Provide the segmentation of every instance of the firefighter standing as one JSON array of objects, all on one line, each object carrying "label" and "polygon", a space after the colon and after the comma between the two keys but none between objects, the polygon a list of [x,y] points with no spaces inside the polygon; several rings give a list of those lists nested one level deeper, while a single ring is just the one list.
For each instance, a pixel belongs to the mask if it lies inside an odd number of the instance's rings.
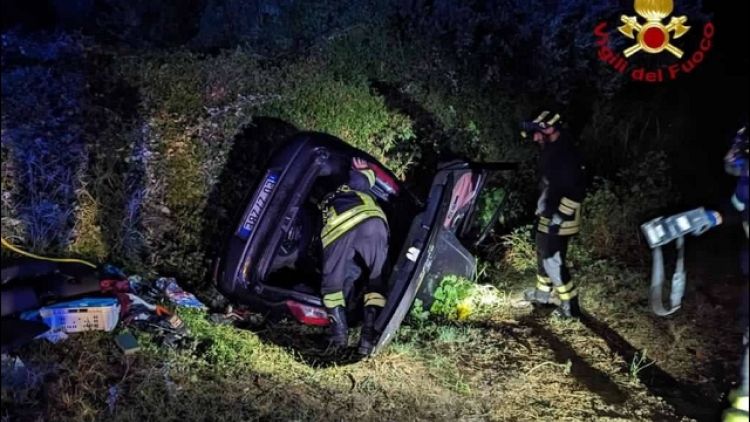
[{"label": "firefighter standing", "polygon": [[581,203],[585,194],[585,179],[583,171],[582,159],[572,143],[561,130],[562,121],[559,114],[548,111],[544,111],[532,121],[523,123],[523,130],[521,134],[524,138],[530,135],[533,141],[540,145],[541,149],[539,164],[541,194],[538,200],[536,214],[538,218],[536,234],[537,264],[537,281],[536,288],[525,292],[525,298],[535,304],[550,304],[553,290],[557,293],[561,303],[553,314],[564,318],[579,317],[578,291],[571,279],[566,263],[566,255],[570,237],[579,232],[581,220]]},{"label": "firefighter standing", "polygon": [[388,229],[386,216],[369,192],[375,181],[375,175],[364,160],[354,157],[348,183],[325,197],[320,205],[323,216],[323,228],[321,234],[323,250],[323,266],[321,291],[330,322],[329,348],[334,350],[346,347],[348,338],[348,327],[346,315],[346,294],[364,269],[367,273],[368,281],[364,297],[364,316],[358,353],[369,354],[374,344],[375,338],[374,323],[378,315],[386,303],[382,273],[388,250]]},{"label": "firefighter standing", "polygon": [[[725,170],[730,174],[739,178],[735,191],[731,199],[732,206],[741,214],[743,228],[747,239],[748,233],[748,198],[749,194],[748,137],[746,127],[742,127],[737,133],[732,147],[725,157]],[[743,341],[744,353],[740,371],[740,386],[731,393],[729,398],[731,407],[724,412],[724,422],[747,422],[750,408],[748,395],[749,391],[749,385],[748,324],[748,293],[745,289],[742,299],[740,320],[744,333]],[[748,273],[748,246],[745,242],[741,255],[741,266],[743,274],[747,279]]]}]

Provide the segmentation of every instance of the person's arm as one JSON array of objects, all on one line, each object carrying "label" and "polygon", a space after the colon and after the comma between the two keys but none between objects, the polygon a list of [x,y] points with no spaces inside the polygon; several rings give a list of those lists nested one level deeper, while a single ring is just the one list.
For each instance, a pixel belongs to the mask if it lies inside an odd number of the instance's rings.
[{"label": "person's arm", "polygon": [[361,191],[367,191],[375,185],[376,178],[375,173],[369,166],[368,162],[362,159],[356,157],[352,159],[352,171],[350,171],[350,181],[349,185],[353,189]]},{"label": "person's arm", "polygon": [[576,215],[580,208],[585,195],[585,190],[583,172],[581,165],[578,160],[575,160],[570,157],[561,157],[560,161],[551,175],[549,189],[548,199],[546,209],[550,219],[550,233],[554,234],[559,231],[560,226],[563,222],[574,220]]}]

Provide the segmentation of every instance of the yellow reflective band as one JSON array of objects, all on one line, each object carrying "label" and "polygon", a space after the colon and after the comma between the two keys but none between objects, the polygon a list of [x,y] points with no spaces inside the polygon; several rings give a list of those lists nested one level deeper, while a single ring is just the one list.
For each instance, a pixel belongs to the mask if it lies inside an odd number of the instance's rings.
[{"label": "yellow reflective band", "polygon": [[568,207],[568,206],[562,203],[561,203],[558,208],[559,211],[564,214],[570,216],[574,214],[576,210],[575,209],[575,208]]},{"label": "yellow reflective band", "polygon": [[536,288],[541,291],[546,292],[551,292],[552,290],[552,283],[548,277],[543,276],[539,274],[537,274],[537,281]]},{"label": "yellow reflective band", "polygon": [[560,116],[559,114],[555,114],[551,120],[547,121],[547,125],[551,126],[555,124],[560,118]]},{"label": "yellow reflective band", "polygon": [[[561,223],[557,235],[562,236],[568,236],[577,234],[580,230],[581,218],[581,211],[580,204],[563,197],[561,204],[561,206],[563,201],[571,201],[566,203],[566,206],[570,206],[569,204],[573,203],[578,204],[578,208],[576,208],[573,219]],[[537,226],[537,230],[542,233],[548,234],[551,221],[548,217],[540,217]]]},{"label": "yellow reflective band", "polygon": [[566,197],[564,197],[560,200],[561,204],[571,208],[576,209],[580,207],[581,206],[580,202],[577,202],[570,199]]},{"label": "yellow reflective band", "polygon": [[568,236],[578,234],[581,230],[577,227],[573,227],[575,228],[561,229],[558,233],[559,236]]},{"label": "yellow reflective band", "polygon": [[384,307],[386,303],[386,300],[384,296],[378,293],[367,293],[364,297],[364,306],[371,306]]},{"label": "yellow reflective band", "polygon": [[746,412],[750,411],[750,403],[749,396],[736,396],[732,402],[732,407]]},{"label": "yellow reflective band", "polygon": [[560,293],[566,293],[571,291],[575,288],[575,284],[571,281],[561,286],[556,286],[556,290]]},{"label": "yellow reflective band", "polygon": [[521,137],[525,139],[526,137],[527,139],[527,132],[525,131],[521,131],[520,133]]},{"label": "yellow reflective band", "polygon": [[337,292],[331,293],[324,295],[323,299],[324,305],[328,308],[334,308],[340,306],[345,306],[345,300],[342,290]]},{"label": "yellow reflective band", "polygon": [[[560,224],[561,228],[577,226],[580,224],[575,220],[571,220],[573,221],[564,221]],[[540,217],[539,222],[539,224],[545,226],[545,227],[550,225],[551,224],[551,220],[545,217]]]},{"label": "yellow reflective band", "polygon": [[552,285],[552,283],[549,278],[550,277],[546,277],[539,274],[537,274],[537,279],[538,283],[541,283],[547,285]]},{"label": "yellow reflective band", "polygon": [[[557,234],[561,236],[573,235],[579,233],[580,229],[580,225],[573,221],[571,222],[563,222]],[[542,233],[549,234],[549,224],[541,222],[538,225],[537,230]]]},{"label": "yellow reflective band", "polygon": [[748,422],[749,419],[748,412],[741,411],[736,409],[730,409],[726,410],[723,417],[722,422]]},{"label": "yellow reflective band", "polygon": [[[577,225],[576,227],[564,228],[565,229],[561,228],[556,235],[561,236],[567,236],[574,235],[580,232],[580,229]],[[539,226],[538,231],[542,233],[549,234],[549,230],[548,227],[544,226]]]},{"label": "yellow reflective band", "polygon": [[550,292],[552,291],[552,287],[549,285],[543,284],[541,283],[537,283],[536,288],[536,289],[541,291],[544,292]]},{"label": "yellow reflective band", "polygon": [[324,248],[356,226],[369,218],[381,218],[387,225],[387,218],[382,210],[369,195],[356,191],[352,191],[362,200],[363,204],[355,207],[340,214],[336,214],[334,210],[330,207],[326,210],[328,217],[321,234],[322,243]]},{"label": "yellow reflective band", "polygon": [[572,291],[565,293],[559,293],[558,295],[561,300],[570,300],[578,295],[578,291],[575,287]]},{"label": "yellow reflective band", "polygon": [[374,171],[370,169],[360,169],[359,172],[367,178],[370,187],[374,186],[376,179],[376,177]]},{"label": "yellow reflective band", "polygon": [[544,110],[546,111],[541,112],[539,116],[536,117],[533,121],[533,123],[540,123],[544,118],[545,120],[546,116],[551,112]]}]

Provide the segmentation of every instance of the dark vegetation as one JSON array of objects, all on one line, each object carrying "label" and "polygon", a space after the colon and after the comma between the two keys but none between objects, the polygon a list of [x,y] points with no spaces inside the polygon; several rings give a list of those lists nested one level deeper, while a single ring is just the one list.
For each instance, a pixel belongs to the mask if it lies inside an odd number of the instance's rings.
[{"label": "dark vegetation", "polygon": [[[320,398],[337,393],[364,415],[411,419],[478,417],[497,419],[626,417],[636,419],[702,415],[701,411],[666,406],[638,373],[651,359],[680,382],[699,385],[700,393],[718,403],[734,370],[736,335],[720,319],[731,320],[732,306],[710,304],[700,295],[675,318],[657,321],[646,315],[644,262],[649,258],[637,228],[645,219],[690,205],[714,205],[731,190],[731,180],[721,175],[721,154],[747,104],[727,104],[747,91],[747,57],[740,55],[747,37],[735,32],[736,14],[704,8],[698,0],[679,2],[679,11],[696,24],[712,18],[718,27],[717,46],[700,71],[662,86],[630,82],[598,61],[592,31],[597,22],[632,13],[631,2],[514,0],[458,2],[202,0],[160,2],[103,0],[73,2],[53,1],[3,7],[2,94],[2,236],[34,252],[113,262],[133,273],[174,275],[200,295],[207,290],[207,266],[229,221],[274,147],[297,128],[329,132],[377,157],[417,190],[438,158],[456,154],[479,160],[521,160],[525,166],[496,198],[508,196],[502,225],[482,252],[482,281],[492,284],[508,299],[533,280],[530,205],[536,194],[534,148],[517,138],[517,121],[544,104],[561,106],[585,156],[592,182],[584,206],[586,226],[571,255],[585,292],[584,305],[601,322],[595,335],[578,325],[540,325],[502,301],[480,326],[413,322],[384,357],[353,367],[317,368],[315,354],[299,359],[290,349],[266,344],[260,338],[289,346],[300,327],[273,327],[257,333],[210,326],[199,314],[186,316],[197,336],[195,348],[186,352],[162,351],[154,345],[128,364],[106,365],[114,352],[106,336],[86,335],[61,345],[25,351],[30,360],[56,374],[46,388],[41,381],[20,395],[3,390],[3,418],[101,419],[106,413],[105,391],[111,384],[130,391],[115,414],[124,421],[141,417],[320,418],[342,417],[340,411]],[[533,376],[537,371],[553,378],[553,396],[569,404],[564,410],[544,402],[504,407],[491,397],[524,403],[550,380]],[[570,396],[577,374],[600,386],[606,397]],[[178,404],[205,395],[208,399],[177,411],[152,397]],[[429,372],[438,382],[424,391],[415,379]],[[603,327],[628,340],[608,346]],[[706,356],[727,356],[718,365]],[[552,345],[558,337],[574,346]],[[722,274],[735,272],[730,259]]]}]

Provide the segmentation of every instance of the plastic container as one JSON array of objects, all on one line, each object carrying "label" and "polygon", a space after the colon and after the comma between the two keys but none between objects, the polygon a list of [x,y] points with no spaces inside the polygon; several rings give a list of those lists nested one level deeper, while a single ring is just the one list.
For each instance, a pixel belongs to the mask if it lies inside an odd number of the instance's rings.
[{"label": "plastic container", "polygon": [[84,298],[78,300],[60,303],[44,307],[39,310],[40,315],[45,323],[53,330],[61,329],[68,333],[97,330],[110,331],[114,329],[118,321],[120,306],[116,298]]}]

